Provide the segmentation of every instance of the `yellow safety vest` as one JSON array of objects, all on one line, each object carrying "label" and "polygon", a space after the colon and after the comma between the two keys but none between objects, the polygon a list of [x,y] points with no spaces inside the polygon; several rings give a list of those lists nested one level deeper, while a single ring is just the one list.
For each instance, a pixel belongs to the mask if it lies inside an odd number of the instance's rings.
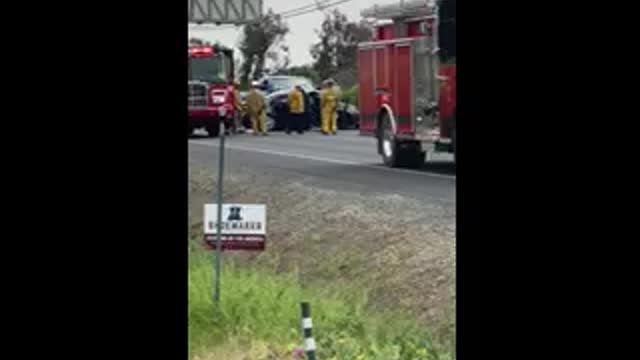
[{"label": "yellow safety vest", "polygon": [[304,98],[302,93],[297,89],[295,89],[290,92],[288,97],[289,103],[289,109],[291,113],[299,114],[304,113]]},{"label": "yellow safety vest", "polygon": [[333,89],[329,88],[328,89],[324,89],[321,93],[321,107],[324,109],[335,109],[337,106],[337,96],[335,93]]},{"label": "yellow safety vest", "polygon": [[249,112],[251,116],[256,116],[260,115],[265,108],[265,101],[263,96],[256,90],[252,89],[248,94],[246,100],[246,105]]}]

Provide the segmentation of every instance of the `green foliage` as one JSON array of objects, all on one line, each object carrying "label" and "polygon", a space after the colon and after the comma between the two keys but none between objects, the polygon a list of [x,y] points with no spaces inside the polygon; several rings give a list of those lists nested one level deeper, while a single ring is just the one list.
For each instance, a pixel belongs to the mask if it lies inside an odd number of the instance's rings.
[{"label": "green foliage", "polygon": [[320,76],[316,70],[312,66],[308,65],[303,65],[301,66],[296,66],[290,67],[285,71],[282,72],[284,75],[297,76],[308,78],[316,85],[318,85],[322,82]]},{"label": "green foliage", "polygon": [[357,59],[357,47],[358,43],[369,40],[373,33],[372,27],[367,22],[350,22],[345,14],[341,13],[337,8],[327,14],[318,32],[319,41],[311,47],[310,51],[314,61],[313,67],[318,73],[321,79],[325,79],[333,76],[342,71],[349,70],[355,71]]},{"label": "green foliage", "polygon": [[353,105],[357,107],[358,107],[358,85],[355,85],[343,92],[342,99],[345,102]]},{"label": "green foliage", "polygon": [[415,321],[393,312],[385,313],[373,313],[366,309],[366,293],[347,286],[321,291],[301,286],[295,273],[276,275],[254,269],[237,267],[227,260],[224,264],[221,285],[221,300],[219,308],[213,305],[212,298],[212,262],[210,254],[192,248],[189,263],[188,279],[189,319],[189,348],[190,358],[208,353],[234,343],[243,352],[254,351],[261,344],[270,344],[266,355],[256,356],[256,359],[274,358],[275,354],[289,354],[302,343],[300,324],[300,301],[311,301],[314,332],[319,358],[330,360],[429,360],[452,359],[451,355],[431,343],[430,336],[426,330],[419,327]]},{"label": "green foliage", "polygon": [[189,45],[204,46],[208,46],[212,44],[208,41],[203,40],[199,38],[197,38],[193,37],[189,39]]},{"label": "green foliage", "polygon": [[[281,15],[275,14],[272,9],[269,9],[257,24],[248,24],[243,27],[243,36],[238,48],[244,59],[240,69],[241,84],[246,85],[252,79],[256,79],[262,77],[265,71],[267,58],[278,63],[281,59],[278,52],[288,54],[288,48],[282,43],[289,30]],[[284,61],[277,66],[285,68],[288,64],[288,55],[285,55]]]}]

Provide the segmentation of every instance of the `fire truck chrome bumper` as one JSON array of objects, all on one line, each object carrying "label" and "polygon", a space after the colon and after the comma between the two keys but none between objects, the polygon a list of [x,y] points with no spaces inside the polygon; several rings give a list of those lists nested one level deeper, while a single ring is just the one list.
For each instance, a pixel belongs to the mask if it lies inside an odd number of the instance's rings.
[{"label": "fire truck chrome bumper", "polygon": [[431,135],[427,135],[415,134],[406,133],[408,134],[399,134],[398,133],[397,138],[403,140],[409,140],[425,142],[433,142],[438,141],[438,138]]}]

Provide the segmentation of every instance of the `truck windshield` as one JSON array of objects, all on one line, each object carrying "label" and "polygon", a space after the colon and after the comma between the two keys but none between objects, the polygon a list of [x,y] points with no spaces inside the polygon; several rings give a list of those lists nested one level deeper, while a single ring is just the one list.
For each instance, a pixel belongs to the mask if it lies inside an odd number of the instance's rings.
[{"label": "truck windshield", "polygon": [[223,54],[218,54],[210,57],[195,57],[189,58],[189,80],[198,80],[213,83],[221,83],[227,81],[227,70]]}]

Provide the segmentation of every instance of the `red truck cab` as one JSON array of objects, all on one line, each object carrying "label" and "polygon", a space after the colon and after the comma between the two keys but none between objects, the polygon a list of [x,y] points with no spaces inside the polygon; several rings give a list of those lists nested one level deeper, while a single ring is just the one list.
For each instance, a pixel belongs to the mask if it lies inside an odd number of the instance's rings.
[{"label": "red truck cab", "polygon": [[233,76],[234,72],[233,65],[233,50],[218,46],[193,46],[189,48],[188,73],[188,133],[189,137],[196,128],[204,128],[211,137],[219,136],[220,122],[230,123],[234,115],[234,91]]}]

